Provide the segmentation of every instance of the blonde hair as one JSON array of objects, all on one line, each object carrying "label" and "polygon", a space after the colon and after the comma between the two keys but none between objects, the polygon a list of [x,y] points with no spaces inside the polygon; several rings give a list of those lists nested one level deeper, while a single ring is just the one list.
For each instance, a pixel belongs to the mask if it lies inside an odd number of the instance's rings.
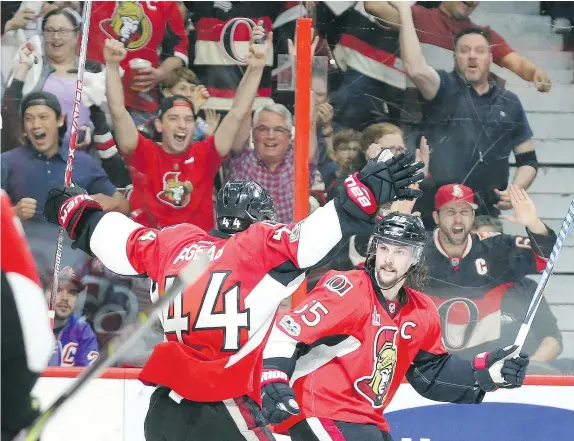
[{"label": "blonde hair", "polygon": [[369,126],[363,130],[362,135],[362,144],[365,151],[372,144],[384,136],[392,134],[399,134],[403,137],[403,131],[397,126],[393,124],[389,123],[377,123]]}]

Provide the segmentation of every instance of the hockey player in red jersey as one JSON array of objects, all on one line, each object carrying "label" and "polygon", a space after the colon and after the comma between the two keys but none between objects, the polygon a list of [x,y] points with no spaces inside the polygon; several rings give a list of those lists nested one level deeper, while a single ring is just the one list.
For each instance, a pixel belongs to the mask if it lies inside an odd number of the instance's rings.
[{"label": "hockey player in red jersey", "polygon": [[409,286],[419,284],[426,274],[421,260],[426,238],[424,227],[419,217],[395,212],[386,216],[376,227],[369,240],[365,269],[343,272],[329,271],[302,304],[289,313],[277,318],[264,352],[264,370],[262,376],[263,413],[270,423],[279,424],[287,420],[278,430],[288,429],[292,441],[342,440],[357,441],[391,441],[390,427],[382,414],[405,376],[416,391],[427,399],[457,403],[480,403],[487,391],[522,386],[529,358],[524,354],[518,354],[516,346],[477,355],[472,363],[448,354],[442,345],[440,317],[432,300]]},{"label": "hockey player in red jersey", "polygon": [[1,361],[2,382],[1,397],[1,441],[11,441],[21,430],[31,424],[38,415],[38,402],[30,397],[30,393],[40,374],[47,364],[54,347],[55,342],[50,326],[47,306],[32,255],[23,235],[22,228],[7,194],[1,190],[1,260]]},{"label": "hockey player in red jersey", "polygon": [[58,188],[50,191],[44,214],[48,222],[60,222],[74,241],[74,245],[97,257],[112,271],[126,275],[146,275],[155,281],[152,296],[160,295],[185,264],[202,253],[207,253],[211,261],[209,271],[174,301],[161,317],[167,341],[155,347],[152,355],[142,370],[139,378],[146,384],[160,386],[152,396],[145,427],[146,439],[150,441],[167,439],[242,440],[246,437],[272,439],[259,410],[261,400],[260,385],[263,348],[280,302],[294,292],[304,279],[308,270],[329,258],[332,250],[346,241],[351,235],[371,230],[378,206],[393,199],[416,197],[419,193],[408,186],[422,178],[421,163],[412,164],[414,156],[409,154],[385,162],[370,161],[361,172],[347,178],[342,194],[298,224],[290,225],[273,223],[269,211],[272,204],[264,189],[254,182],[229,183],[219,192],[216,210],[219,231],[206,232],[191,224],[174,225],[160,231],[144,227],[118,213],[104,213],[98,203],[76,188]]}]

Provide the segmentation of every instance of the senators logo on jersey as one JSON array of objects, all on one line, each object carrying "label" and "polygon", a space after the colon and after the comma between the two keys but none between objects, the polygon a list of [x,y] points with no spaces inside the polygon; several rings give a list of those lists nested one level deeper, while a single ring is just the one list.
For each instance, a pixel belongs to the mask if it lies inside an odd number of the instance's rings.
[{"label": "senators logo on jersey", "polygon": [[163,181],[163,190],[157,194],[158,199],[162,202],[177,208],[184,207],[189,203],[193,186],[190,181],[179,181],[178,177],[182,172],[168,172],[164,174]]},{"label": "senators logo on jersey", "polygon": [[384,326],[377,332],[374,343],[374,358],[373,371],[370,376],[359,378],[354,384],[356,390],[371,403],[373,408],[378,408],[382,407],[390,388],[394,376],[397,359],[397,353],[396,338],[399,330],[396,327]]},{"label": "senators logo on jersey", "polygon": [[345,275],[339,274],[334,275],[325,282],[324,285],[327,289],[338,294],[338,295],[342,297],[351,290],[353,286],[349,280]]},{"label": "senators logo on jersey", "polygon": [[134,1],[118,1],[111,19],[102,20],[99,24],[102,31],[110,37],[124,43],[127,50],[136,50],[145,46],[151,38],[152,30],[151,22],[145,13],[141,5]]}]

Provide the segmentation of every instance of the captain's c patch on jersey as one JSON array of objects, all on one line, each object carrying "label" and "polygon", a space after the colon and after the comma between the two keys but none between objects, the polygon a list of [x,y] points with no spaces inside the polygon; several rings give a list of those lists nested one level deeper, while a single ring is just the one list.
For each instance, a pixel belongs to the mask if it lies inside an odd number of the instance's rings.
[{"label": "captain's c patch on jersey", "polygon": [[354,287],[349,280],[345,275],[337,274],[328,279],[324,284],[327,289],[338,294],[338,295],[342,297]]}]

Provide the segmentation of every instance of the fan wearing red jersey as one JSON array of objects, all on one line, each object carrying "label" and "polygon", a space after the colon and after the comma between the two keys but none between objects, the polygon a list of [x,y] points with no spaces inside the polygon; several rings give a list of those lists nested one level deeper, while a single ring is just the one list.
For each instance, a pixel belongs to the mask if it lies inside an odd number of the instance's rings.
[{"label": "fan wearing red jersey", "polygon": [[124,102],[124,90],[120,76],[120,65],[130,53],[121,41],[106,38],[102,56],[106,62],[106,93],[114,130],[114,138],[130,172],[134,186],[130,198],[133,219],[146,226],[160,228],[180,223],[192,223],[206,230],[214,227],[214,214],[212,201],[213,181],[223,161],[235,146],[235,142],[243,121],[250,113],[266,63],[266,54],[271,50],[273,33],[266,31],[260,23],[252,29],[245,59],[246,68],[233,100],[231,108],[218,126],[214,134],[201,141],[192,142],[196,121],[196,113],[191,101],[179,94],[161,99],[158,117],[154,119],[154,127],[161,136],[161,143],[157,143],[143,136],[139,131]]},{"label": "fan wearing red jersey", "polygon": [[76,247],[98,257],[110,270],[123,275],[147,275],[155,282],[152,298],[161,294],[185,265],[202,253],[207,253],[211,261],[209,269],[197,283],[185,289],[161,316],[167,342],[155,346],[153,353],[141,372],[140,379],[146,384],[160,386],[152,396],[145,427],[146,440],[217,440],[272,439],[260,412],[261,394],[262,351],[280,302],[294,292],[306,277],[307,271],[330,258],[333,250],[345,243],[352,234],[371,231],[378,206],[390,200],[417,197],[419,192],[408,187],[423,178],[422,163],[412,164],[414,157],[411,153],[382,162],[373,159],[360,172],[346,179],[346,191],[299,223],[291,225],[273,223],[270,198],[261,186],[253,182],[228,183],[219,193],[216,206],[219,230],[208,233],[191,224],[182,224],[158,230],[143,227],[121,214],[104,213],[96,202],[78,188],[60,187],[50,191],[44,212],[45,218],[66,228]]},{"label": "fan wearing red jersey", "polygon": [[46,366],[54,348],[55,341],[50,327],[47,304],[40,286],[40,282],[31,252],[24,238],[19,220],[14,213],[14,209],[7,194],[2,190],[0,211],[2,236],[1,245],[1,361],[2,381],[1,404],[1,440],[11,440],[24,428],[31,424],[38,415],[38,402],[30,397],[30,393],[40,373]]},{"label": "fan wearing red jersey", "polygon": [[395,212],[386,216],[375,228],[369,242],[365,269],[345,272],[329,271],[301,306],[277,319],[264,352],[264,370],[262,376],[263,414],[270,423],[277,425],[286,420],[277,430],[288,429],[293,441],[363,440],[390,441],[389,425],[382,414],[405,376],[416,391],[427,399],[456,403],[480,403],[487,391],[522,386],[529,358],[524,354],[518,354],[516,346],[477,355],[472,363],[448,354],[442,344],[440,318],[432,300],[410,286],[418,285],[424,278],[424,269],[421,262],[426,236],[423,224],[418,217]]}]

